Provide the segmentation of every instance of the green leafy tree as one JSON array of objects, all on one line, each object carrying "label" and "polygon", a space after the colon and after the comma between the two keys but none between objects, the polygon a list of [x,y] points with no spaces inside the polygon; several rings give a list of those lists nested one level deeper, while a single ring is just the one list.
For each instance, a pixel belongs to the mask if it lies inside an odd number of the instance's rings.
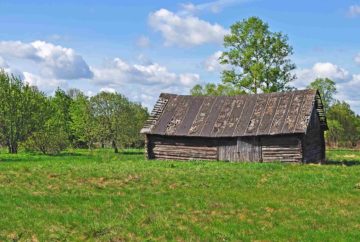
[{"label": "green leafy tree", "polygon": [[54,155],[59,153],[67,148],[69,144],[68,136],[67,133],[55,126],[51,126],[51,124],[46,124],[43,129],[33,133],[31,135],[24,144],[26,150],[34,152],[34,151],[49,155]]},{"label": "green leafy tree", "polygon": [[128,102],[126,98],[119,94],[106,92],[102,92],[91,98],[91,103],[94,114],[96,125],[97,134],[98,140],[103,144],[110,143],[114,150],[117,154],[119,147],[123,141],[127,133],[127,127],[131,120],[131,116],[128,116],[129,111],[128,108]]},{"label": "green leafy tree", "polygon": [[328,78],[317,78],[316,80],[309,84],[308,88],[315,89],[319,90],[320,94],[321,95],[325,111],[326,112],[329,110],[330,106],[334,103],[335,99],[334,96],[337,92],[336,87],[336,85],[334,81]]},{"label": "green leafy tree", "polygon": [[329,120],[327,121],[329,130],[325,132],[325,139],[328,145],[333,146],[339,146],[339,141],[343,140],[344,130],[343,126],[341,124],[338,120]]},{"label": "green leafy tree", "polygon": [[142,108],[140,104],[130,102],[127,98],[120,94],[116,93],[101,92],[90,99],[91,104],[94,115],[97,137],[100,142],[104,144],[106,143],[111,145],[115,152],[118,153],[119,149],[143,140],[139,133],[143,124],[147,118],[148,114],[146,109]]},{"label": "green leafy tree", "polygon": [[191,95],[196,96],[232,96],[242,94],[244,94],[244,91],[232,86],[228,84],[218,84],[218,85],[211,83],[209,83],[204,86],[199,85],[199,84],[194,86],[191,90]]},{"label": "green leafy tree", "polygon": [[225,50],[220,58],[220,63],[232,66],[232,70],[224,70],[222,74],[222,79],[223,83],[230,83],[235,87],[248,93],[258,93],[260,90],[265,93],[289,90],[287,89],[291,88],[287,85],[297,77],[290,71],[295,70],[295,66],[288,57],[293,54],[293,49],[288,43],[288,37],[280,32],[271,32],[267,23],[263,22],[259,17],[251,17],[232,25],[230,34],[224,37],[224,47],[228,50]]},{"label": "green leafy tree", "polygon": [[345,102],[335,102],[335,104],[329,108],[327,115],[329,127],[329,129],[332,133],[327,136],[329,144],[332,142],[337,145],[349,147],[353,147],[356,146],[360,139],[360,124],[359,117],[355,115],[355,113],[351,110],[350,105]]},{"label": "green leafy tree", "polygon": [[69,95],[65,94],[67,93],[59,88],[55,91],[55,93],[54,97],[50,98],[50,103],[53,113],[51,118],[52,119],[47,122],[51,122],[51,126],[55,127],[60,131],[58,132],[62,132],[67,133],[69,141],[73,139],[70,128],[71,123],[70,108],[72,101],[72,100]]},{"label": "green leafy tree", "polygon": [[70,114],[71,122],[70,127],[72,135],[73,133],[75,146],[81,147],[81,144],[85,144],[90,149],[92,148],[94,143],[96,140],[96,128],[94,114],[89,98],[85,96],[82,92],[78,92],[74,97],[73,95],[73,100],[70,107]]},{"label": "green leafy tree", "polygon": [[40,129],[45,122],[47,118],[43,113],[47,113],[46,110],[48,107],[46,104],[46,96],[36,88],[24,84],[21,79],[13,75],[8,74],[3,71],[0,71],[0,132],[3,143],[8,147],[9,153],[13,154],[18,152],[18,148],[20,143],[25,141],[32,133]]},{"label": "green leafy tree", "polygon": [[147,109],[141,106],[141,104],[135,103],[129,103],[129,116],[132,119],[128,119],[128,121],[132,122],[128,124],[128,130],[127,139],[125,139],[122,145],[125,146],[130,146],[139,148],[140,147],[144,147],[144,138],[142,134],[140,134],[140,131],[143,126],[143,125],[148,118],[149,115]]}]

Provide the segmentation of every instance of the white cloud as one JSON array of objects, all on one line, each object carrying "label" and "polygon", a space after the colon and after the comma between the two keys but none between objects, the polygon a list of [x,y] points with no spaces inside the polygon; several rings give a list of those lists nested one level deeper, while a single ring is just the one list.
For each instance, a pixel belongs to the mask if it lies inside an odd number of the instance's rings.
[{"label": "white cloud", "polygon": [[11,57],[20,58],[30,59],[35,60],[39,60],[39,58],[36,54],[36,50],[34,46],[30,43],[24,43],[20,41],[0,41],[0,54]]},{"label": "white cloud", "polygon": [[91,67],[94,73],[94,77],[92,81],[94,84],[102,87],[108,90],[113,89],[127,96],[132,100],[140,102],[150,109],[157,99],[159,94],[163,92],[183,94],[188,94],[190,88],[196,84],[201,82],[199,74],[193,73],[180,73],[178,74],[170,71],[165,67],[157,63],[151,62],[147,64],[132,64],[119,58],[115,58],[105,66],[100,68]]},{"label": "white cloud", "polygon": [[21,78],[19,79],[24,79],[24,77],[23,73],[19,70],[15,68],[10,67],[10,66],[6,61],[5,59],[0,56],[0,69],[4,70],[6,73],[14,75],[16,77]]},{"label": "white cloud", "polygon": [[332,63],[328,62],[319,62],[314,64],[312,68],[308,69],[299,69],[294,72],[297,76],[297,80],[296,80],[292,83],[295,87],[302,88],[306,87],[308,85],[317,78],[328,78],[340,81],[342,81],[346,80],[349,76],[349,72],[343,68],[340,67]]},{"label": "white cloud", "polygon": [[350,81],[337,84],[338,94],[337,92],[336,98],[339,100],[344,101],[350,104],[352,109],[358,114],[360,114],[360,97],[358,93],[358,91],[360,88],[360,74],[353,74]]},{"label": "white cloud", "polygon": [[187,73],[178,75],[174,73],[167,70],[167,68],[157,63],[141,64],[130,64],[119,58],[115,58],[113,61],[106,66],[102,68],[92,68],[94,75],[94,80],[96,84],[105,84],[109,86],[119,86],[139,84],[144,85],[159,85],[163,86],[176,85],[181,85],[190,86],[196,84],[200,79],[199,74]]},{"label": "white cloud", "polygon": [[5,60],[0,56],[0,68],[8,68],[9,66]]},{"label": "white cloud", "polygon": [[101,92],[116,93],[116,90],[113,88],[108,87],[104,87],[100,89],[100,93]]},{"label": "white cloud", "polygon": [[43,91],[48,94],[53,92],[56,88],[60,87],[65,89],[68,88],[68,83],[64,80],[52,78],[45,78],[36,74],[28,72],[24,71],[26,72],[23,72],[23,78],[22,78],[25,83],[27,83],[32,86],[36,86]]},{"label": "white cloud", "polygon": [[355,57],[354,59],[356,63],[360,64],[360,53],[358,53]]},{"label": "white cloud", "polygon": [[162,35],[165,40],[165,45],[170,46],[175,45],[184,47],[185,46],[192,46],[199,45],[207,43],[222,43],[224,35],[228,34],[228,30],[224,29],[221,25],[217,24],[212,24],[198,18],[194,16],[181,16],[174,13],[165,9],[161,9],[149,15],[149,24],[155,31],[159,31]]},{"label": "white cloud", "polygon": [[0,41],[0,54],[11,58],[26,59],[31,60],[42,65],[42,75],[45,76],[54,78],[65,79],[92,78],[92,74],[88,65],[80,55],[76,54],[74,50],[70,48],[65,48],[61,46],[42,41],[35,41],[30,43],[26,43],[19,41]]},{"label": "white cloud", "polygon": [[204,61],[204,66],[207,71],[212,72],[220,72],[226,69],[228,69],[229,66],[227,65],[220,64],[219,58],[220,58],[223,52],[221,51],[217,51],[210,56]]},{"label": "white cloud", "polygon": [[137,46],[142,48],[146,48],[150,46],[150,39],[147,37],[145,36],[141,36],[137,39],[136,44]]},{"label": "white cloud", "polygon": [[326,62],[322,63],[316,63],[313,67],[313,72],[315,73],[316,77],[325,77],[343,80],[346,79],[349,73],[345,69],[341,68],[338,66],[329,62]]},{"label": "white cloud", "polygon": [[182,85],[183,84],[185,86],[192,87],[194,84],[199,82],[200,78],[201,77],[197,74],[189,73],[184,73],[186,74],[181,74],[179,75],[179,79]]},{"label": "white cloud", "polygon": [[353,17],[359,16],[360,14],[360,5],[353,5],[349,7],[348,14]]},{"label": "white cloud", "polygon": [[213,13],[217,13],[221,12],[223,8],[236,4],[246,2],[246,0],[216,0],[218,1],[213,1],[200,4],[195,4],[191,3],[181,4],[182,9],[183,10],[179,12],[182,14],[193,14],[197,12],[204,11],[209,11]]}]

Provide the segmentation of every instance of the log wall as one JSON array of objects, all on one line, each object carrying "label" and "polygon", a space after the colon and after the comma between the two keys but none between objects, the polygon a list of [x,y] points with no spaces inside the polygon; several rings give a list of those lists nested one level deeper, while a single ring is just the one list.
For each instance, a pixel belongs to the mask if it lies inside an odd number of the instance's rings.
[{"label": "log wall", "polygon": [[311,116],[310,121],[306,135],[303,138],[303,144],[304,156],[303,161],[306,162],[320,162],[325,160],[325,147],[324,132],[321,126],[320,120],[316,110],[314,109]]},{"label": "log wall", "polygon": [[306,136],[298,134],[264,136],[256,137],[242,137],[216,138],[194,137],[165,136],[157,135],[147,135],[146,142],[147,151],[146,154],[149,159],[182,160],[218,160],[238,162],[239,161],[252,161],[269,162],[273,161],[292,162],[312,162],[322,160],[325,156],[325,152],[323,132],[315,115],[310,122],[310,128]]},{"label": "log wall", "polygon": [[283,136],[265,136],[261,137],[262,161],[265,162],[275,161],[292,162],[302,162],[302,154],[301,137],[296,135],[285,135],[287,136],[281,135]]},{"label": "log wall", "polygon": [[147,139],[148,143],[148,159],[159,159],[170,160],[174,159],[179,160],[218,160],[218,154],[217,141],[218,140],[214,139],[191,137],[161,136],[153,135],[148,135]]}]

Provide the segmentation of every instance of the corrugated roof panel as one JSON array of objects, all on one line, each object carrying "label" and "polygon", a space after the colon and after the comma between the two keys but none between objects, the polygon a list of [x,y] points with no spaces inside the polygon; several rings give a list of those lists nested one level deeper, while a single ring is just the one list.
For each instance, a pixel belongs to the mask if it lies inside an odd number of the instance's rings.
[{"label": "corrugated roof panel", "polygon": [[274,114],[279,103],[280,99],[281,96],[277,93],[275,93],[270,95],[266,108],[257,132],[257,135],[261,135],[268,134],[270,130],[271,125],[273,120]]},{"label": "corrugated roof panel", "polygon": [[158,121],[151,132],[152,133],[161,134],[165,134],[166,129],[167,125],[170,121],[175,111],[175,109],[177,105],[177,100],[180,99],[180,96],[172,95],[170,96],[168,96],[168,102],[161,116],[160,116]]},{"label": "corrugated roof panel", "polygon": [[314,91],[311,90],[304,94],[304,99],[305,99],[302,106],[300,110],[299,116],[297,120],[297,122],[294,128],[294,132],[306,132],[310,118],[313,107],[314,109],[315,95],[315,91]]},{"label": "corrugated roof panel", "polygon": [[211,132],[218,117],[220,111],[225,101],[225,97],[216,97],[215,103],[214,103],[209,116],[205,123],[205,124],[201,133],[201,136],[205,136],[206,137],[211,136]]},{"label": "corrugated roof panel", "polygon": [[292,101],[293,93],[292,93],[289,95],[284,94],[281,98],[280,102],[274,115],[273,122],[272,120],[272,125],[270,129],[270,134],[276,134],[281,133],[284,122],[285,119],[290,106]]},{"label": "corrugated roof panel", "polygon": [[200,108],[204,101],[204,97],[194,97],[194,99],[188,99],[191,101],[190,104],[186,117],[181,123],[177,129],[176,131],[176,135],[178,135],[183,136],[188,135],[189,130],[191,127],[198,113]]},{"label": "corrugated roof panel", "polygon": [[[249,95],[242,95],[230,97],[200,97],[166,94],[161,94],[159,99],[154,108],[154,112],[144,126],[141,132],[162,135],[194,136],[213,137],[230,137],[283,134],[292,133],[305,133],[308,126],[309,120],[312,110],[321,114],[322,127],[327,127],[326,121],[321,104],[321,100],[317,91],[313,90],[305,90],[282,93],[263,94]],[[315,103],[315,95],[317,99]]]},{"label": "corrugated roof panel", "polygon": [[200,106],[200,110],[197,115],[189,130],[188,135],[195,136],[199,136],[201,133],[202,129],[204,126],[206,121],[210,114],[211,109],[215,100],[215,97],[204,97],[204,100],[201,107]]},{"label": "corrugated roof panel", "polygon": [[236,128],[233,134],[233,136],[243,136],[249,124],[256,102],[258,95],[249,95],[247,98],[244,109],[242,113]]},{"label": "corrugated roof panel", "polygon": [[228,97],[230,98],[226,98],[222,108],[219,113],[218,117],[213,127],[213,129],[211,133],[211,136],[216,136],[221,135],[226,126],[228,120],[236,103],[236,99],[232,98]]},{"label": "corrugated roof panel", "polygon": [[185,118],[186,118],[188,109],[192,100],[183,96],[179,102],[175,109],[174,114],[172,118],[168,124],[165,132],[166,135],[172,135],[176,134],[176,131],[177,129]]},{"label": "corrugated roof panel", "polygon": [[[237,125],[239,121],[247,99],[247,95],[243,95],[235,97],[234,98],[235,103],[231,113],[227,121],[224,129],[221,135],[222,136],[232,136]],[[220,134],[217,135],[220,136]]]},{"label": "corrugated roof panel", "polygon": [[245,135],[255,135],[257,131],[259,125],[263,116],[264,111],[265,111],[269,95],[259,95],[256,102],[253,113],[250,120],[249,124],[245,132]]},{"label": "corrugated roof panel", "polygon": [[302,93],[295,93],[290,107],[281,132],[284,133],[289,133],[293,132],[302,104],[304,96]]}]

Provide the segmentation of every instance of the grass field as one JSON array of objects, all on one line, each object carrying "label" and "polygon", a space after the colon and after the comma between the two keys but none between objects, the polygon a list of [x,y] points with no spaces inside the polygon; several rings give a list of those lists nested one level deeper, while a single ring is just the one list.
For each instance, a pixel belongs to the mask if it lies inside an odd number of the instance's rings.
[{"label": "grass field", "polygon": [[24,153],[16,155],[0,154],[0,241],[62,241],[66,240],[115,241],[170,240],[186,241],[190,240],[203,241],[235,240],[254,241],[360,241],[360,152],[335,150],[328,151],[329,165],[320,165],[208,162],[146,161],[140,151],[129,151],[125,154],[114,155],[111,150],[100,150],[92,152],[78,150],[57,156],[32,155]]}]

